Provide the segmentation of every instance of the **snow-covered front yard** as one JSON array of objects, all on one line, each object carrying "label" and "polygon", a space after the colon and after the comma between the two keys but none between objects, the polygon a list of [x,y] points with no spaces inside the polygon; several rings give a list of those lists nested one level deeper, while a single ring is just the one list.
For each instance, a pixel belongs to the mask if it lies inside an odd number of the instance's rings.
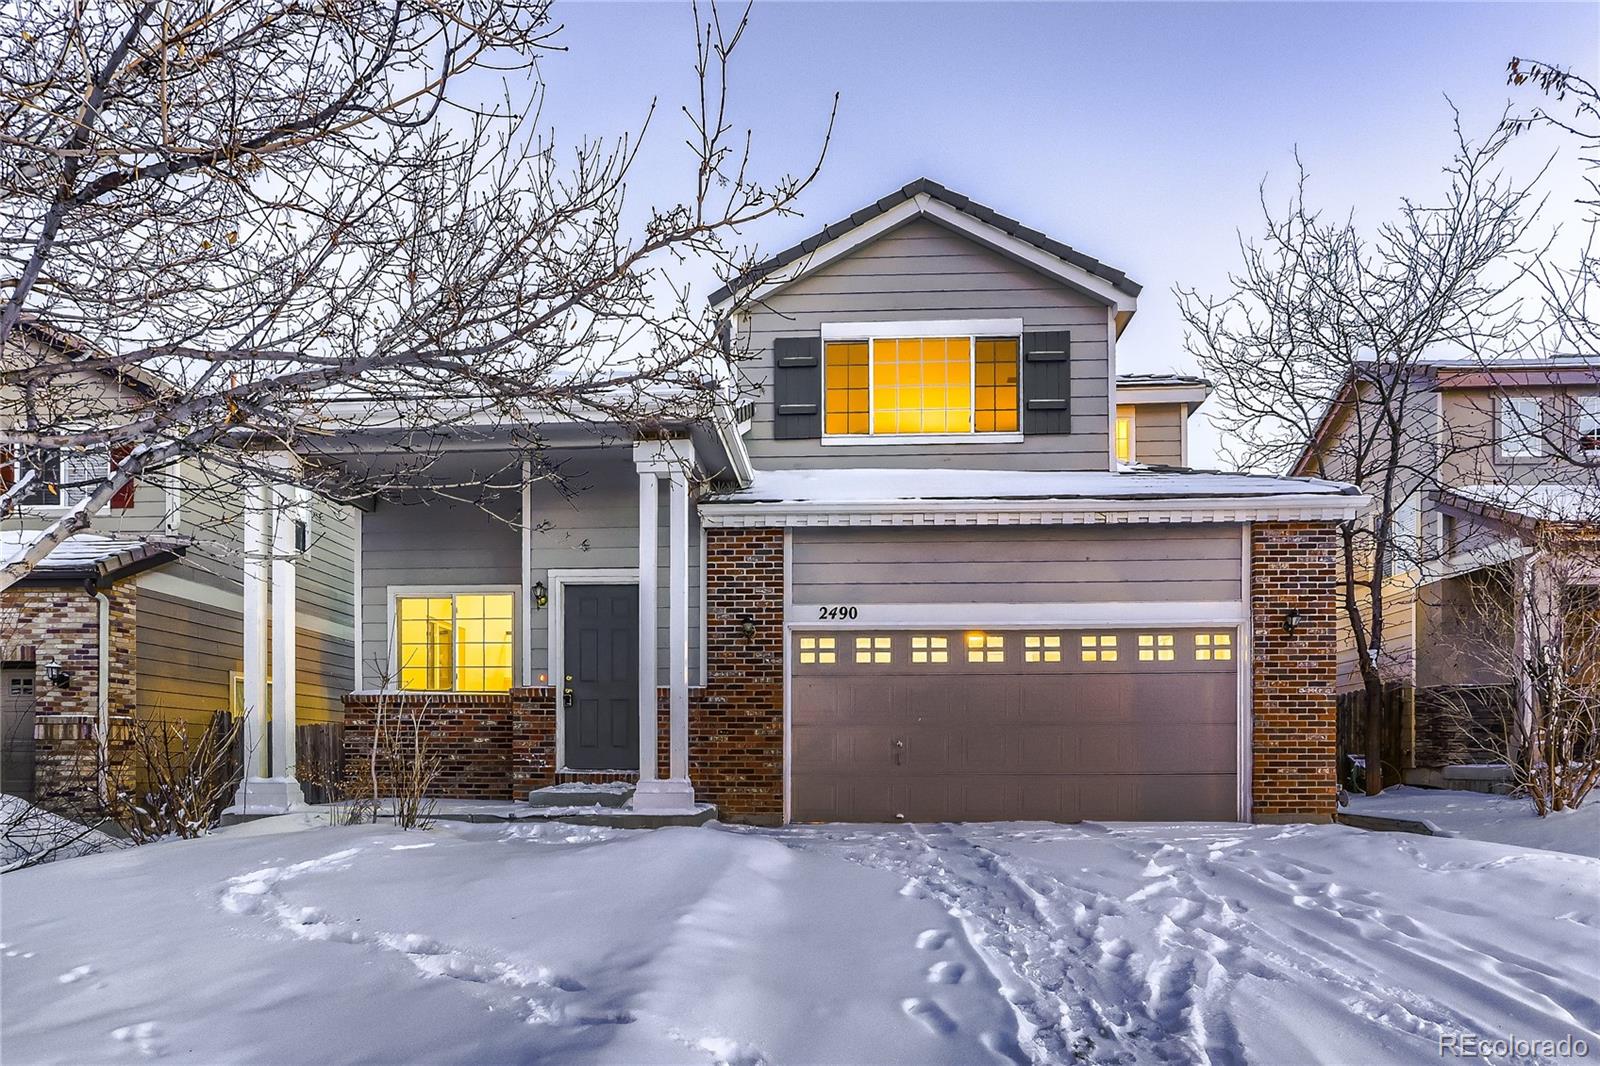
[{"label": "snow-covered front yard", "polygon": [[212,837],[85,857],[7,875],[0,883],[0,1038],[7,1066],[178,1058],[196,1062],[974,1063],[988,1061],[1395,1063],[1437,1060],[1440,1036],[1579,1038],[1600,1055],[1600,860],[1474,841],[1366,833],[1341,827],[990,825],[628,831],[560,826],[448,825],[423,833],[377,827],[276,830],[270,821]]},{"label": "snow-covered front yard", "polygon": [[1600,796],[1576,809],[1539,817],[1527,798],[1396,785],[1375,796],[1351,795],[1349,809],[1351,813],[1428,821],[1447,835],[1554,850],[1600,858]]}]

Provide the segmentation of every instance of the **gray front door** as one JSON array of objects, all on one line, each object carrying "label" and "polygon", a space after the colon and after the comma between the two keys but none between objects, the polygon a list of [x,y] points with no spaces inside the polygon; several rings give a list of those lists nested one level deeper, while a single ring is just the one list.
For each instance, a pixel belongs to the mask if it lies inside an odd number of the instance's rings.
[{"label": "gray front door", "polygon": [[7,666],[0,670],[0,761],[0,787],[6,793],[31,798],[34,790],[34,764],[35,672],[32,663],[25,666]]},{"label": "gray front door", "polygon": [[564,630],[565,765],[574,770],[636,770],[638,766],[638,591],[636,585],[570,585],[566,587]]}]

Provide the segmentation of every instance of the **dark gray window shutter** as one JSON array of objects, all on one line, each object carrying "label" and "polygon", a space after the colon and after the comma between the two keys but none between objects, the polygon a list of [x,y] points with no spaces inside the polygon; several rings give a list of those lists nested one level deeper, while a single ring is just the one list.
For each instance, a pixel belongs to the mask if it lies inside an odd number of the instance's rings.
[{"label": "dark gray window shutter", "polygon": [[1023,399],[1022,429],[1025,434],[1066,434],[1071,432],[1070,405],[1070,333],[1066,331],[1042,331],[1023,333],[1022,395]]},{"label": "dark gray window shutter", "polygon": [[817,335],[793,337],[778,337],[774,341],[774,436],[778,439],[820,438],[822,424],[821,365],[821,341]]}]

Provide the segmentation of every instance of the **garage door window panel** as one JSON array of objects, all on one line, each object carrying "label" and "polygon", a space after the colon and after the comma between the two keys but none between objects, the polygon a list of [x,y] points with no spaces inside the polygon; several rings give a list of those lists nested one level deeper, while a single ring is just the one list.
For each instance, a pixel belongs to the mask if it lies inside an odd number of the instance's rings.
[{"label": "garage door window panel", "polygon": [[859,664],[888,665],[893,662],[892,638],[885,635],[856,636],[854,643],[855,651],[855,662]]},{"label": "garage door window panel", "polygon": [[1196,633],[1194,639],[1196,661],[1230,661],[1232,657],[1232,634],[1227,632],[1215,632],[1213,633]]},{"label": "garage door window panel", "polygon": [[1006,658],[1004,634],[977,632],[966,634],[967,662],[972,663],[1004,663]]}]

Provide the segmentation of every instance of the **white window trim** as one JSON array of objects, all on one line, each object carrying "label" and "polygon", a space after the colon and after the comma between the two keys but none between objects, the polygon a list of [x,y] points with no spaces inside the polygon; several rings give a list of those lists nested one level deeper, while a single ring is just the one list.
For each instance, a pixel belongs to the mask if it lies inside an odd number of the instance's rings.
[{"label": "white window trim", "polygon": [[[1542,436],[1544,425],[1543,403],[1537,397],[1502,397],[1497,404],[1495,431],[1497,456],[1503,460],[1513,462],[1529,462],[1546,458],[1545,443]],[[1510,451],[1506,445],[1513,440],[1524,441],[1528,450]],[[1533,420],[1517,410],[1520,405],[1532,405],[1534,409]]]},{"label": "white window trim", "polygon": [[[80,501],[56,503],[19,503],[17,510],[24,514],[55,515],[65,514],[75,509]],[[57,449],[61,450],[76,450],[88,453],[98,453],[103,456],[106,464],[105,476],[109,476],[111,470],[110,449],[102,447],[82,449]],[[94,512],[96,516],[106,514],[110,508],[109,502]],[[94,491],[94,485],[86,489],[89,494]],[[66,480],[64,469],[60,480]],[[20,467],[16,470],[20,477]],[[43,486],[34,486],[35,490]]]},{"label": "white window trim", "polygon": [[[431,695],[462,694],[470,696],[504,694],[497,692],[464,692],[453,686],[448,689],[403,689],[400,684],[400,674],[398,624],[398,599],[404,597],[433,597],[493,594],[511,594],[513,598],[512,678],[514,687],[521,676],[520,649],[515,637],[525,605],[521,601],[518,584],[454,584],[450,585],[404,586],[386,586],[387,601],[388,657],[391,677],[385,691],[411,695]],[[456,664],[452,655],[453,684]]]},{"label": "white window trim", "polygon": [[[825,323],[821,325],[822,349],[818,372],[823,375],[821,394],[821,412],[823,431],[819,439],[823,445],[844,446],[878,445],[898,439],[917,444],[1020,443],[1024,438],[1020,430],[1022,414],[1021,371],[1023,321],[1019,318],[1007,319],[923,320],[876,322]],[[876,414],[875,391],[872,378],[875,356],[872,341],[879,339],[914,339],[963,336],[969,340],[969,412],[974,428],[966,433],[877,433],[872,428]],[[981,338],[987,339],[1016,337],[1018,345],[1018,431],[976,431],[976,343]],[[826,372],[828,343],[867,342],[869,350],[868,373],[868,434],[831,434],[826,433],[827,401]]]},{"label": "white window trim", "polygon": [[1593,447],[1582,447],[1582,438],[1587,435],[1584,431],[1585,420],[1592,421],[1595,431],[1593,435],[1600,439],[1600,394],[1581,394],[1573,396],[1575,412],[1574,426],[1575,430],[1574,442],[1580,454],[1587,456],[1600,455],[1600,445]]}]

